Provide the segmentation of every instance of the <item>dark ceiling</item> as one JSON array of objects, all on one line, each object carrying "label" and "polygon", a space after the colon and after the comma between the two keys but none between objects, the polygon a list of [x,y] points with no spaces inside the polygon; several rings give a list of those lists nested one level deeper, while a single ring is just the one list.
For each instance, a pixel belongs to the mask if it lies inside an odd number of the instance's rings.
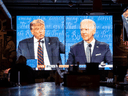
[{"label": "dark ceiling", "polygon": [[[18,15],[32,15],[30,14],[35,15],[69,15],[67,14],[72,15],[85,15],[86,12],[92,11],[93,5],[93,0],[3,0],[4,3],[10,12],[10,13]],[[104,11],[108,11],[109,14],[114,14],[122,12],[123,9],[122,4],[113,3],[111,0],[102,0],[102,7]],[[69,6],[69,2],[72,1],[73,5],[72,7]]]},{"label": "dark ceiling", "polygon": [[[7,0],[3,0],[4,3],[7,8],[11,14],[12,16],[13,17],[17,15],[87,15],[86,13],[90,12],[91,10],[92,12],[93,6],[93,0]],[[103,11],[107,11],[108,13],[108,15],[113,15],[114,20],[117,21],[121,20],[121,14],[123,13],[123,9],[127,6],[127,4],[115,3],[111,0],[102,0],[102,9]],[[71,1],[73,4],[72,8],[71,6],[70,8],[69,3]]]}]

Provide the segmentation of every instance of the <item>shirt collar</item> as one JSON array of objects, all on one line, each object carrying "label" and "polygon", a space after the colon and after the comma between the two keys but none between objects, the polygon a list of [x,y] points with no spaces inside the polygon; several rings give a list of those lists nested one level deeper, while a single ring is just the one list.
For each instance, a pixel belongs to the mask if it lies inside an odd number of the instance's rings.
[{"label": "shirt collar", "polygon": [[96,44],[95,43],[95,39],[94,39],[89,43],[88,43],[85,41],[84,40],[85,45],[91,44],[92,45]]},{"label": "shirt collar", "polygon": [[[34,42],[38,42],[38,38],[37,40],[34,36]],[[39,40],[41,41],[45,41],[44,37],[43,39]]]}]

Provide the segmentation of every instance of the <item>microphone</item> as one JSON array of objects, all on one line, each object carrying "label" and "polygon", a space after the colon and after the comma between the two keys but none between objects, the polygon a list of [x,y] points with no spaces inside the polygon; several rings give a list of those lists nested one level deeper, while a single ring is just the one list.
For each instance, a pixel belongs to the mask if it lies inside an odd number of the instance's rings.
[{"label": "microphone", "polygon": [[44,40],[40,40],[37,42],[41,42],[44,43]]},{"label": "microphone", "polygon": [[39,41],[39,46],[41,41],[41,43],[44,43],[44,40],[39,40],[38,43]]},{"label": "microphone", "polygon": [[92,45],[91,44],[88,45],[91,49]]}]

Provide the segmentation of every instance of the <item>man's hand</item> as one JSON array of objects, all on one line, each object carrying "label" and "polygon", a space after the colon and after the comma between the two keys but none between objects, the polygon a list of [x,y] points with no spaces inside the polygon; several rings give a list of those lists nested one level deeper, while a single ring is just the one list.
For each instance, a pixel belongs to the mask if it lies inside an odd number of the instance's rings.
[{"label": "man's hand", "polygon": [[3,71],[5,72],[3,73],[7,74],[8,74],[8,73],[11,68],[9,68]]}]

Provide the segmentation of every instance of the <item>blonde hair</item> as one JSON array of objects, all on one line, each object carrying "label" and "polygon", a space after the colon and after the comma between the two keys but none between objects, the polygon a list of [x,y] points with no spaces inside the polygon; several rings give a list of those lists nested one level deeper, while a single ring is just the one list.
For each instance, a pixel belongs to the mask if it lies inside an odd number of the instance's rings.
[{"label": "blonde hair", "polygon": [[37,23],[39,23],[43,25],[44,26],[45,26],[44,23],[44,21],[40,19],[35,19],[37,20],[33,20],[30,24],[30,30],[32,30],[32,26]]}]

